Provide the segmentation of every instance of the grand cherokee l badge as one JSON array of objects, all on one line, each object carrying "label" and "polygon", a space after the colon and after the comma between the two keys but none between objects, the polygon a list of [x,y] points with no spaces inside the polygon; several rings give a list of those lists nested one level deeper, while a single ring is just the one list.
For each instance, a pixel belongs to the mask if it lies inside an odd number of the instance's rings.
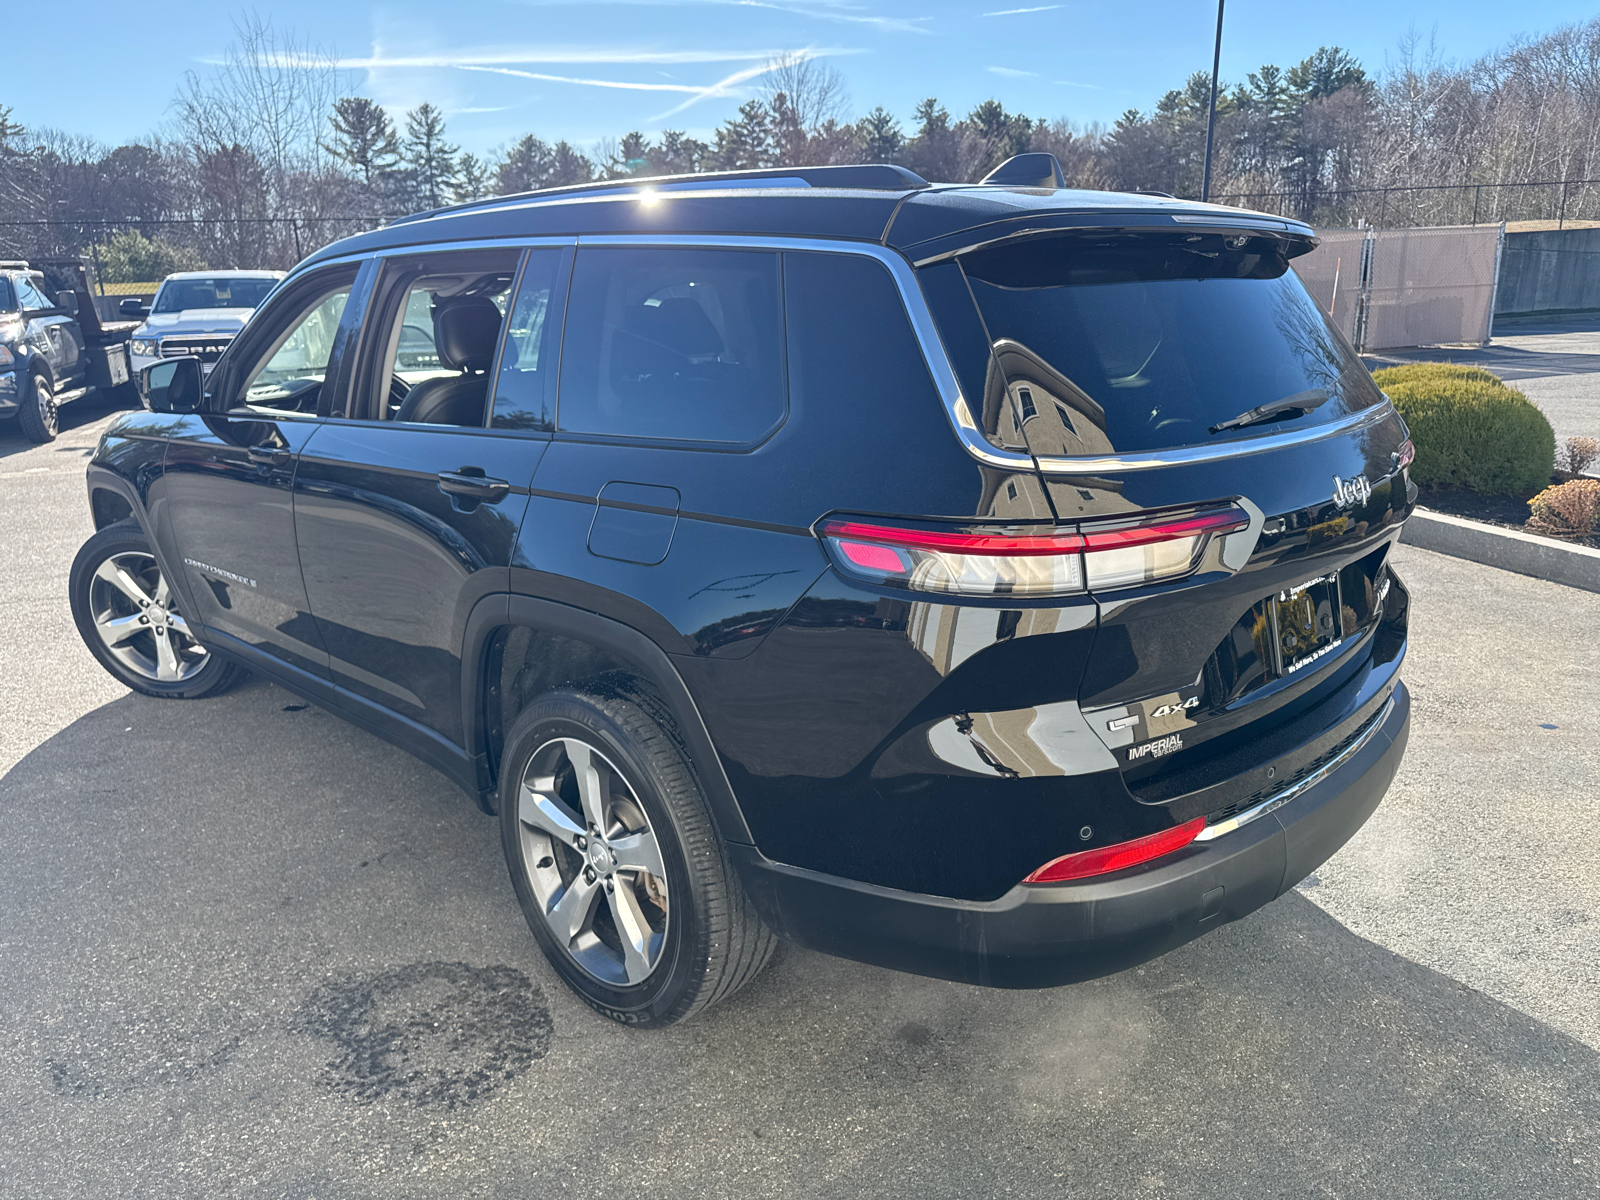
[{"label": "grand cherokee l badge", "polygon": [[1333,479],[1334,486],[1333,499],[1336,505],[1341,508],[1350,508],[1359,503],[1364,504],[1369,500],[1372,493],[1372,487],[1364,475],[1359,475],[1347,480],[1335,475]]}]

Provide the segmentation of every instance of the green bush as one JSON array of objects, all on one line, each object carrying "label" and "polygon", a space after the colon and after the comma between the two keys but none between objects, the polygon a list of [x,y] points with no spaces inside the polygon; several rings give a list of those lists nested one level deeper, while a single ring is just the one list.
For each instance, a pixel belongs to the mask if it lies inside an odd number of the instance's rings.
[{"label": "green bush", "polygon": [[149,240],[134,229],[115,232],[98,249],[101,281],[105,283],[124,283],[162,280],[166,275],[181,271],[205,270],[207,264],[197,251],[189,247],[174,245],[158,238]]},{"label": "green bush", "polygon": [[1527,494],[1548,486],[1554,466],[1555,436],[1547,419],[1523,394],[1481,368],[1439,363],[1417,363],[1376,371],[1373,379],[1389,395],[1408,426],[1417,452],[1411,476],[1421,486],[1461,487],[1488,494]]}]

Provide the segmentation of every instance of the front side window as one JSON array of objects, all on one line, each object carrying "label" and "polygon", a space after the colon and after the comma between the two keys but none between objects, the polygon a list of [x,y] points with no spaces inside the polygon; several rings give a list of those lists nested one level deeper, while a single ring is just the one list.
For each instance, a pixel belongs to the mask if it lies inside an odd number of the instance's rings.
[{"label": "front side window", "polygon": [[490,379],[521,254],[513,250],[477,250],[431,255],[424,259],[398,259],[386,267],[379,312],[393,315],[378,318],[386,337],[377,414],[380,419],[420,424],[484,427]]},{"label": "front side window", "polygon": [[350,281],[342,280],[339,284],[311,298],[250,376],[243,390],[243,403],[253,407],[262,407],[306,413],[316,413],[322,388],[326,380],[336,335],[350,292]]},{"label": "front side window", "polygon": [[42,279],[29,276],[18,276],[17,282],[21,305],[24,310],[47,310],[57,308],[56,302],[47,294]]},{"label": "front side window", "polygon": [[196,309],[253,309],[259,306],[278,281],[270,278],[218,278],[170,279],[163,283],[152,308],[153,313],[172,313]]},{"label": "front side window", "polygon": [[17,304],[15,292],[9,279],[0,276],[0,312],[13,312],[17,310]]},{"label": "front side window", "polygon": [[569,296],[561,355],[558,422],[562,431],[652,439],[749,444],[766,435],[782,420],[785,411],[778,254],[762,251],[673,248],[592,247],[579,249]]},{"label": "front side window", "polygon": [[1041,236],[968,255],[961,260],[1030,445],[1035,453],[1139,452],[1192,445],[1328,420],[1382,401],[1359,358],[1289,270],[1285,244],[1276,238],[1200,233]]}]

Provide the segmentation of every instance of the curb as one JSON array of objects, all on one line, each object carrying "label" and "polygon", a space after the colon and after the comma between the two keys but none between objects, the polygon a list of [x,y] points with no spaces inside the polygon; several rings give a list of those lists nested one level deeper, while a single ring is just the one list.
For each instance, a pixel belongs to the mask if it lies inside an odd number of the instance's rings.
[{"label": "curb", "polygon": [[1593,592],[1600,592],[1600,549],[1578,546],[1553,539],[1417,508],[1406,522],[1400,541],[1405,544]]}]

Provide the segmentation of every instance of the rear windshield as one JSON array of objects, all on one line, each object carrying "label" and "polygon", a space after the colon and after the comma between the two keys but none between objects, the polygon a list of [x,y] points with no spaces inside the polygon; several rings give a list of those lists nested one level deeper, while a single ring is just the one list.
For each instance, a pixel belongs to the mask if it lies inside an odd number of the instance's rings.
[{"label": "rear windshield", "polygon": [[253,309],[258,306],[278,281],[272,278],[223,278],[170,280],[163,284],[152,310],[156,313],[172,313],[190,309],[231,308]]},{"label": "rear windshield", "polygon": [[1277,238],[1180,232],[1039,237],[969,254],[961,259],[993,348],[988,391],[1004,386],[1029,448],[1036,454],[1092,454],[1169,449],[1273,432],[1332,419],[1383,400],[1349,342],[1333,327],[1289,268],[1286,244]]}]

